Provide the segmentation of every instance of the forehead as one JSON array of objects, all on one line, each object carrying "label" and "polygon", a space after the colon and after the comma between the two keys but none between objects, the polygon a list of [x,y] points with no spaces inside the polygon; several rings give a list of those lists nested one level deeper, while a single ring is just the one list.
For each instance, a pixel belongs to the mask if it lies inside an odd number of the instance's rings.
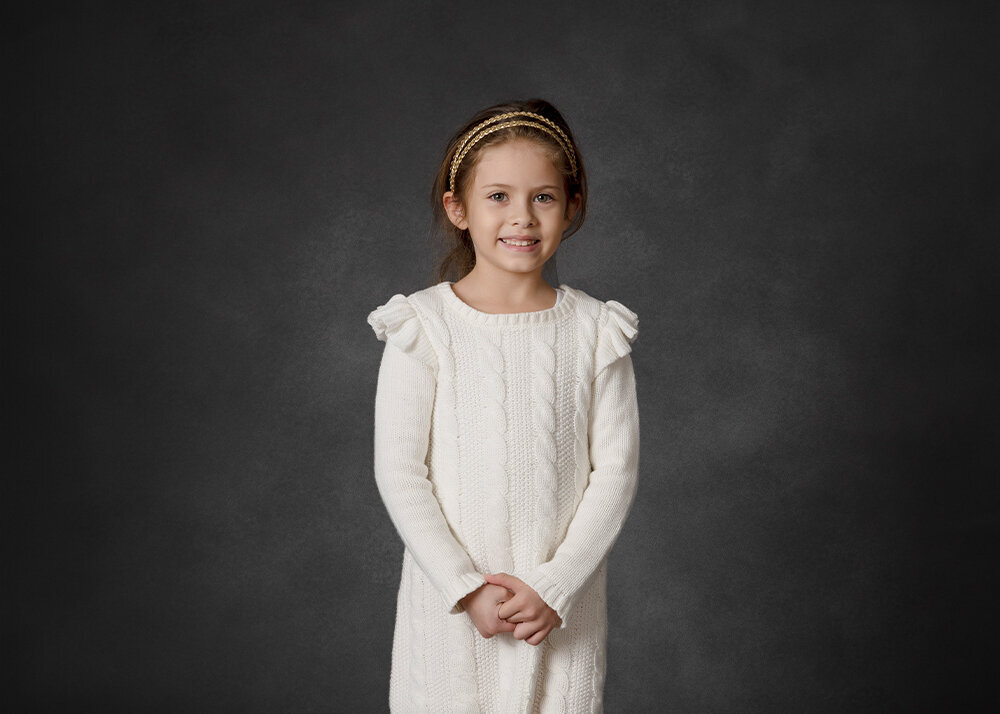
[{"label": "forehead", "polygon": [[487,147],[481,152],[476,167],[474,182],[480,184],[503,180],[504,184],[519,180],[532,182],[537,181],[562,182],[562,175],[553,160],[551,150],[536,142],[524,139],[515,139]]}]

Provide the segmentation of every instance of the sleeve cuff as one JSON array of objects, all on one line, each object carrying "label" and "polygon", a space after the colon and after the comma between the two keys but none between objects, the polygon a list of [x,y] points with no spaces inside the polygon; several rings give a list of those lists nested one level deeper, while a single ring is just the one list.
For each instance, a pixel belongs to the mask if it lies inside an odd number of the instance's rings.
[{"label": "sleeve cuff", "polygon": [[480,573],[462,573],[452,585],[448,593],[443,594],[446,603],[449,607],[449,614],[457,614],[465,612],[459,601],[468,594],[478,589],[482,585],[487,583],[485,579]]},{"label": "sleeve cuff", "polygon": [[557,583],[544,573],[536,569],[523,578],[524,582],[537,592],[544,602],[550,606],[560,616],[561,624],[555,629],[562,629],[566,627],[569,613],[575,603],[574,599],[560,588]]}]

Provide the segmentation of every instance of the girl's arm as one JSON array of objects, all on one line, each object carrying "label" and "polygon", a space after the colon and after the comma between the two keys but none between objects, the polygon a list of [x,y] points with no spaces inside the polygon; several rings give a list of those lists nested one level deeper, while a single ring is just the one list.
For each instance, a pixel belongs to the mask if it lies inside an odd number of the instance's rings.
[{"label": "girl's arm", "polygon": [[588,484],[564,539],[550,560],[537,566],[524,579],[562,619],[560,629],[566,626],[567,616],[590,578],[610,551],[630,510],[637,489],[639,450],[639,420],[633,364],[629,354],[625,354],[602,369],[594,379],[589,430],[591,471]]},{"label": "girl's arm", "polygon": [[380,366],[375,404],[374,445],[374,463],[376,483],[389,514],[407,549],[441,595],[452,614],[462,611],[458,600],[487,582],[474,566],[468,554],[452,533],[433,491],[425,461],[427,455],[436,382],[433,368],[401,350],[390,340],[386,344]]}]

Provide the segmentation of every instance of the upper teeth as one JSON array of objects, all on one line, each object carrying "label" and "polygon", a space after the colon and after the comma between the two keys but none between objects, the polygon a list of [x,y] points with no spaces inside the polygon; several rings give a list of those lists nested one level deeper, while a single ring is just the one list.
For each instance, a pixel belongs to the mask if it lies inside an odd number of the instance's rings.
[{"label": "upper teeth", "polygon": [[500,240],[508,244],[519,246],[525,246],[530,245],[537,241],[537,239],[526,240],[506,239],[501,238]]}]

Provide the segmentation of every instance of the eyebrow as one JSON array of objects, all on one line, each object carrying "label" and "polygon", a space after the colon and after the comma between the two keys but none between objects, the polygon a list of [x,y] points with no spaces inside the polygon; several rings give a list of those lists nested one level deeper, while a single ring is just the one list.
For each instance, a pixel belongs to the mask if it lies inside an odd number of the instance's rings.
[{"label": "eyebrow", "polygon": [[[483,189],[488,188],[503,188],[508,189],[512,186],[505,184],[497,183],[493,183],[482,186]],[[548,189],[552,189],[561,190],[561,186],[551,185],[544,185],[535,188],[534,190]]]}]

